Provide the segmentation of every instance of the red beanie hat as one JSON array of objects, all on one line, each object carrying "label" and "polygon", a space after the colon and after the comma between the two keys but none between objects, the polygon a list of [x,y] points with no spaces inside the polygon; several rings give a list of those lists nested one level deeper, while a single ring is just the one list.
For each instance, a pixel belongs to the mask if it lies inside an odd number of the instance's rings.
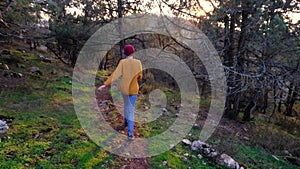
[{"label": "red beanie hat", "polygon": [[126,45],[124,48],[124,53],[127,57],[128,56],[134,53],[135,51],[134,47],[131,45]]}]

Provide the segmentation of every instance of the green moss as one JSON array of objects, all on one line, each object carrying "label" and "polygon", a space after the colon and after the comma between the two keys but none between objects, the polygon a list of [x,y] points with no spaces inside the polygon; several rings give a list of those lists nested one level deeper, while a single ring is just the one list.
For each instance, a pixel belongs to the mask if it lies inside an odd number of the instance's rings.
[{"label": "green moss", "polygon": [[19,56],[22,56],[23,54],[21,51],[17,50],[11,50],[11,52],[10,50],[11,54]]},{"label": "green moss", "polygon": [[243,146],[237,145],[235,146],[239,151],[233,156],[235,157],[237,161],[244,162],[250,168],[285,168],[294,169],[299,168],[291,164],[284,160],[283,156],[275,156],[280,160],[275,159],[274,155],[271,153],[263,149],[255,147]]},{"label": "green moss", "polygon": [[4,104],[7,102],[19,103],[23,101],[25,93],[24,91],[12,91],[7,95],[5,95],[5,100],[7,101],[3,102],[1,103]]},{"label": "green moss", "polygon": [[95,148],[97,149],[93,149],[93,151],[91,151],[83,155],[81,159],[79,165],[78,163],[78,168],[96,168],[97,166],[101,166],[103,164],[108,163],[106,162],[112,159],[112,156],[109,155],[99,148]]},{"label": "green moss", "polygon": [[109,71],[104,71],[106,70],[102,71],[99,70],[99,72],[98,70],[96,76],[102,78],[106,78],[112,73]]},{"label": "green moss", "polygon": [[209,106],[210,106],[211,100],[209,99],[200,99],[200,107],[205,108]]}]

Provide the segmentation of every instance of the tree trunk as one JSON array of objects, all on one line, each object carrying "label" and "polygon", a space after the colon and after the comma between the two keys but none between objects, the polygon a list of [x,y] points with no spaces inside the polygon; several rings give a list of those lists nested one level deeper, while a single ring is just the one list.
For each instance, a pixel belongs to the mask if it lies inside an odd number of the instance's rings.
[{"label": "tree trunk", "polygon": [[123,17],[123,5],[122,0],[118,0],[118,10],[117,8],[119,21],[119,26],[120,40],[121,38],[120,45],[120,55],[121,59],[125,58],[124,53],[123,55],[123,50],[125,45],[125,41],[123,33],[123,27],[121,18]]},{"label": "tree trunk", "polygon": [[279,101],[277,110],[278,112],[282,112],[282,103],[283,93],[281,90]]},{"label": "tree trunk", "polygon": [[[245,47],[246,41],[245,43],[246,37],[246,28],[248,20],[249,11],[248,10],[248,4],[243,2],[242,3],[242,16],[241,27],[241,31],[239,37],[238,44],[237,59],[236,72],[239,72],[244,73],[244,63]],[[241,94],[242,94],[240,90],[236,93],[235,100],[235,110],[238,115],[239,111],[239,106]],[[242,88],[242,77],[240,74],[236,74],[235,79],[235,87],[236,85],[238,89]],[[250,116],[249,117],[250,119]]]},{"label": "tree trunk", "polygon": [[236,16],[235,12],[231,12],[233,13],[230,13],[230,24],[228,16],[225,16],[224,20],[225,24],[225,29],[226,37],[224,45],[225,50],[225,54],[224,63],[230,69],[227,81],[228,89],[226,101],[226,108],[225,113],[228,117],[235,120],[238,114],[238,104],[236,103],[236,99],[237,99],[235,94],[232,93],[235,91],[233,91],[236,86],[235,77],[235,75],[233,71],[231,71],[235,65],[234,64],[234,46],[235,40],[234,42],[235,24]]},{"label": "tree trunk", "polygon": [[246,108],[244,113],[243,120],[244,121],[250,121],[251,119],[251,115],[255,109],[257,105],[257,103],[259,99],[261,93],[260,88],[256,88],[255,92],[256,90],[256,92],[254,96],[253,97],[253,98]]},{"label": "tree trunk", "polygon": [[269,92],[267,87],[264,88],[263,100],[262,113],[266,114],[267,109],[268,105],[268,94]]},{"label": "tree trunk", "polygon": [[297,95],[297,86],[293,87],[295,89],[293,90],[292,88],[292,83],[291,86],[291,88],[289,89],[294,91],[289,92],[289,99],[287,103],[286,117],[287,116],[292,116],[293,114],[293,108],[296,101]]}]

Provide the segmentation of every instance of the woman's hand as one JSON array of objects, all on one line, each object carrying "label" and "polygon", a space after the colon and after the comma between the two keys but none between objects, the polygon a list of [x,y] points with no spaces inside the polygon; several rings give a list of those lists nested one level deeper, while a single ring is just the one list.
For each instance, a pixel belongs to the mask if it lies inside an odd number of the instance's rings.
[{"label": "woman's hand", "polygon": [[103,85],[99,87],[98,90],[99,91],[101,91],[107,87],[104,85]]}]

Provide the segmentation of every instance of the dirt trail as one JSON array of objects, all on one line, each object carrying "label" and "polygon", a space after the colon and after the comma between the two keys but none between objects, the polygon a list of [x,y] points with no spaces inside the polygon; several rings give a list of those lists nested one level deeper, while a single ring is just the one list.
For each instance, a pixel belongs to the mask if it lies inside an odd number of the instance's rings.
[{"label": "dirt trail", "polygon": [[[120,130],[124,124],[123,109],[122,111],[121,105],[114,105],[112,99],[112,98],[108,93],[108,89],[104,90],[96,93],[96,96],[99,109],[103,114],[104,118],[105,117],[106,121],[110,122],[111,127],[122,134],[126,135],[127,130],[127,126],[125,129]],[[150,166],[147,158],[133,158],[117,157],[122,159],[122,161],[126,161],[125,165],[119,167],[123,169],[146,169],[150,168]],[[143,152],[147,153],[146,147],[147,147],[146,143],[140,144],[133,144],[138,140],[136,139],[131,142],[132,143],[127,146],[128,149],[137,149]],[[136,138],[143,137],[139,130],[141,126],[137,123],[135,123],[134,132],[135,139]],[[118,108],[122,112],[116,113],[110,113]]]}]

